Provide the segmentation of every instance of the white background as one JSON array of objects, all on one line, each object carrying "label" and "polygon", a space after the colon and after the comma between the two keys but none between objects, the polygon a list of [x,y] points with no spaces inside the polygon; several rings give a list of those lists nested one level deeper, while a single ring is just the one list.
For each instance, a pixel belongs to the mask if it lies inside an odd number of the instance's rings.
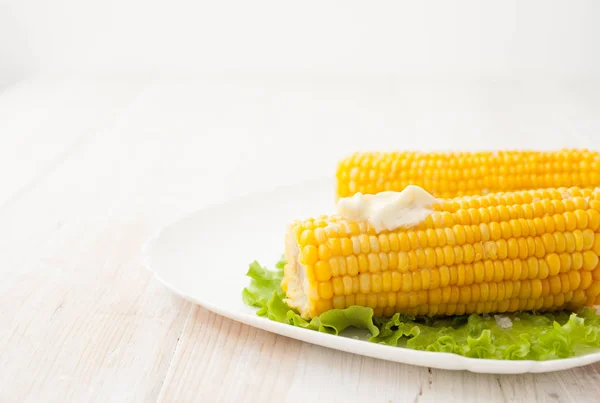
[{"label": "white background", "polygon": [[[337,159],[352,151],[370,149],[464,149],[600,147],[600,1],[310,1],[0,0],[0,401],[249,401],[309,401],[317,396],[326,401],[436,401],[471,402],[482,396],[491,401],[599,401],[600,365],[546,375],[498,376],[433,370],[397,364],[339,352],[277,336],[229,320],[188,303],[162,286],[141,265],[140,248],[160,227],[194,210],[247,193],[333,174]],[[232,252],[231,243],[262,230],[232,228],[221,241],[225,258]],[[283,238],[285,222],[280,233],[267,231],[275,246],[254,253],[267,264]],[[214,287],[228,287],[241,280],[246,267],[234,267],[240,273],[233,281]]]},{"label": "white background", "polygon": [[336,1],[226,0],[222,1],[162,0],[53,0],[0,0],[0,85],[36,72],[155,72],[292,71],[332,72],[387,72],[401,75],[448,78],[493,77],[530,78],[582,77],[597,76],[600,70],[600,2],[592,0],[567,1],[519,0],[497,1]]}]

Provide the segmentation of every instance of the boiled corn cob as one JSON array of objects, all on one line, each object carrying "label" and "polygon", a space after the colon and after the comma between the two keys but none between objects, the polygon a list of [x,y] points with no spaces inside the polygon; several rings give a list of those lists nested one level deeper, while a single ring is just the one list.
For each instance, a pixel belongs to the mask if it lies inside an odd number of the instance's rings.
[{"label": "boiled corn cob", "polygon": [[600,191],[576,188],[560,188],[494,194],[443,200],[433,206],[434,212],[416,227],[377,232],[368,222],[353,222],[339,216],[324,216],[294,222],[288,228],[286,240],[286,262],[282,286],[287,295],[287,302],[306,318],[311,318],[333,308],[344,308],[355,305],[372,307],[376,315],[389,316],[397,312],[413,315],[449,315],[470,313],[513,312],[523,310],[549,310],[600,304]]},{"label": "boiled corn cob", "polygon": [[575,186],[583,188],[600,186],[600,154],[586,150],[566,149],[565,150],[545,152],[519,151],[446,153],[393,152],[370,152],[356,153],[342,160],[338,165],[336,174],[337,192],[338,198],[351,196],[358,192],[365,194],[374,194],[384,191],[399,191],[410,185],[420,186],[436,197],[448,198],[465,195],[479,195],[488,193],[545,188],[570,187]]}]

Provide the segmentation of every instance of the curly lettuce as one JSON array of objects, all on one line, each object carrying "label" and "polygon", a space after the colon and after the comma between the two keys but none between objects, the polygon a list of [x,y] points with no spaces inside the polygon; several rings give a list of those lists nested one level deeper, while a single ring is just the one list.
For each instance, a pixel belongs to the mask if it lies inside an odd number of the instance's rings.
[{"label": "curly lettuce", "polygon": [[600,347],[600,316],[594,309],[586,308],[578,312],[566,312],[545,313],[523,312],[504,315],[473,314],[449,317],[413,317],[396,313],[391,319],[374,317],[373,308],[354,306],[344,309],[333,309],[307,321],[285,303],[285,294],[281,289],[284,261],[280,259],[274,270],[269,270],[255,261],[251,263],[247,274],[251,282],[242,292],[242,299],[247,305],[258,308],[256,313],[271,320],[311,330],[337,335],[349,328],[366,329],[370,333],[369,342],[418,350],[451,353],[467,357],[506,360],[546,360],[568,358]]}]

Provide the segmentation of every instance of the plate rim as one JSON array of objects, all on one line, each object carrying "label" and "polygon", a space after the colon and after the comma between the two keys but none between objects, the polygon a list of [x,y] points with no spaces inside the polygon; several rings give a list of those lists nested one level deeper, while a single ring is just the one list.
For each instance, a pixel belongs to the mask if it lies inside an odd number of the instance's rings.
[{"label": "plate rim", "polygon": [[[503,374],[546,373],[581,367],[600,361],[600,350],[575,357],[542,361],[528,360],[497,360],[465,357],[457,354],[442,352],[432,352],[392,346],[347,338],[297,327],[274,321],[257,315],[253,309],[254,314],[223,308],[197,296],[190,295],[159,274],[153,267],[152,251],[165,233],[193,217],[209,214],[213,210],[219,210],[228,205],[242,202],[248,198],[255,198],[276,191],[318,183],[332,180],[324,177],[290,184],[275,186],[268,190],[253,192],[208,205],[194,211],[185,213],[160,228],[143,244],[141,249],[142,265],[153,274],[154,278],[172,292],[195,304],[199,305],[217,314],[247,325],[276,334],[339,351],[410,365],[456,371],[464,370],[475,373]],[[391,351],[402,351],[407,359],[402,361],[385,356]],[[421,357],[426,357],[427,365],[418,362]],[[436,357],[441,359],[437,364]],[[453,365],[442,365],[447,362]]]}]

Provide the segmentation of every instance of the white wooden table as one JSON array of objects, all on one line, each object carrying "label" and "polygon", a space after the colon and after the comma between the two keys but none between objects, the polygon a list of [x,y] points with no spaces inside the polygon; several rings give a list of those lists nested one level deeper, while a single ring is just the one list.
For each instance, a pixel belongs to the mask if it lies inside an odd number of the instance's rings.
[{"label": "white wooden table", "polygon": [[267,75],[184,77],[128,76],[102,77],[39,77],[22,81],[0,92],[0,389],[0,401],[202,401],[374,401],[378,402],[475,401],[567,402],[600,401],[600,364],[558,373],[517,376],[499,376],[437,370],[397,364],[331,350],[274,335],[228,320],[187,302],[163,288],[141,264],[140,248],[155,231],[175,218],[209,204],[255,190],[332,174],[336,159],[355,149],[400,148],[435,149],[468,149],[510,147],[549,148],[563,146],[600,147],[600,82],[543,83],[473,81],[461,84],[417,83],[392,77],[280,76]]}]

